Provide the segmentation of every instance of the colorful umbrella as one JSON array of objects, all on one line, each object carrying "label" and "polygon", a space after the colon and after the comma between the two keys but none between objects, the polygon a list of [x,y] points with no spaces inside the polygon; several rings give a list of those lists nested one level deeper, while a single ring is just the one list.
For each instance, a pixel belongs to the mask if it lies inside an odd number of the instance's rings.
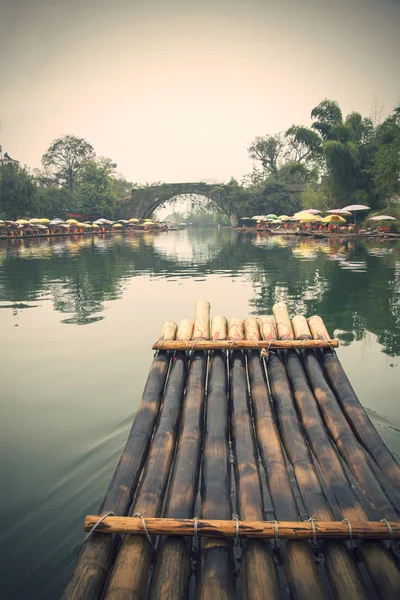
[{"label": "colorful umbrella", "polygon": [[354,220],[356,223],[356,213],[357,211],[370,210],[370,207],[363,205],[353,204],[355,205],[349,205],[345,207],[344,208],[343,210],[354,212]]},{"label": "colorful umbrella", "polygon": [[346,222],[344,218],[339,215],[335,214],[331,214],[323,218],[322,221],[324,223],[344,223]]},{"label": "colorful umbrella", "polygon": [[298,220],[305,222],[309,222],[322,221],[322,219],[319,215],[315,215],[303,211],[303,212],[295,214],[294,217],[297,221]]},{"label": "colorful umbrella", "polygon": [[343,210],[349,211],[354,212],[352,211],[366,210],[370,210],[370,207],[363,205],[353,204],[355,205],[349,205],[343,208]]},{"label": "colorful umbrella", "polygon": [[335,214],[351,216],[351,212],[347,210],[343,209],[332,209],[334,210],[325,211],[331,214]]},{"label": "colorful umbrella", "polygon": [[368,220],[378,221],[391,220],[397,220],[393,217],[388,215],[378,215],[376,216],[372,217]]}]

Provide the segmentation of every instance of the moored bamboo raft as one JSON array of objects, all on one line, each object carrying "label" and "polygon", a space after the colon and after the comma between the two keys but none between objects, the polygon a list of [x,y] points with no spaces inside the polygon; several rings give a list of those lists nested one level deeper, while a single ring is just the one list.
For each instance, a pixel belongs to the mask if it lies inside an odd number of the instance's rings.
[{"label": "moored bamboo raft", "polygon": [[163,327],[150,373],[129,439],[99,511],[86,517],[84,530],[92,532],[82,548],[62,599],[112,600],[194,598],[208,600],[279,598],[361,600],[369,598],[394,599],[400,598],[400,574],[394,545],[400,537],[400,467],[366,415],[336,355],[337,340],[330,338],[320,317],[289,316],[286,306],[280,302],[273,307],[273,315],[229,320],[220,316],[210,321],[210,305],[204,301],[197,302],[193,322],[185,318],[178,326],[170,322]]}]

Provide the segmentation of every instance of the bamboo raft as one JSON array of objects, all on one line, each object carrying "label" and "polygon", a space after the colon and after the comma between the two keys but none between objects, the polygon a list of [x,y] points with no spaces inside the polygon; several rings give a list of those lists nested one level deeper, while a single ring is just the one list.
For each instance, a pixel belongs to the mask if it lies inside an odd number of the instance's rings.
[{"label": "bamboo raft", "polygon": [[181,599],[195,597],[202,600],[265,599],[327,600],[398,599],[400,595],[400,575],[397,546],[400,535],[400,467],[373,426],[358,399],[336,355],[337,340],[330,338],[320,317],[289,316],[285,304],[275,304],[272,316],[250,317],[244,321],[217,316],[210,321],[210,304],[201,300],[196,303],[194,322],[183,318],[178,327],[172,321],[163,324],[142,398],[128,440],[97,515],[86,515],[84,529],[89,532],[62,596],[63,600]]}]

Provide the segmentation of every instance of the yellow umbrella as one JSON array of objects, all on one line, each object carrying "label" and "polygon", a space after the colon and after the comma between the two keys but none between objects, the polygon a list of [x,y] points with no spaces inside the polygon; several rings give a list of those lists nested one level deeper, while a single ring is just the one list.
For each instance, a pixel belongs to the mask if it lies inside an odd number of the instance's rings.
[{"label": "yellow umbrella", "polygon": [[94,223],[90,226],[93,228],[99,228],[100,226],[96,223]]},{"label": "yellow umbrella", "polygon": [[114,228],[122,228],[123,226],[122,224],[118,223],[115,224],[111,227]]},{"label": "yellow umbrella", "polygon": [[129,222],[132,223],[138,223],[139,221],[140,220],[136,218],[133,218],[129,219]]},{"label": "yellow umbrella", "polygon": [[75,219],[69,219],[65,221],[67,222],[65,223],[70,224],[78,224],[79,222]]},{"label": "yellow umbrella", "polygon": [[19,219],[15,221],[17,223],[21,225],[24,225],[29,224],[29,221],[24,219]]},{"label": "yellow umbrella", "polygon": [[51,222],[50,219],[44,218],[39,219],[40,223],[43,224],[49,224]]},{"label": "yellow umbrella", "polygon": [[277,218],[283,221],[286,220],[290,220],[292,217],[285,215],[281,215]]},{"label": "yellow umbrella", "polygon": [[331,214],[331,215],[324,217],[322,220],[323,223],[345,223],[346,221],[345,219],[340,216],[336,214]]},{"label": "yellow umbrella", "polygon": [[300,220],[302,222],[315,222],[322,221],[322,218],[318,215],[314,215],[310,213],[304,213],[306,212],[302,213],[299,213],[295,215],[296,220]]}]

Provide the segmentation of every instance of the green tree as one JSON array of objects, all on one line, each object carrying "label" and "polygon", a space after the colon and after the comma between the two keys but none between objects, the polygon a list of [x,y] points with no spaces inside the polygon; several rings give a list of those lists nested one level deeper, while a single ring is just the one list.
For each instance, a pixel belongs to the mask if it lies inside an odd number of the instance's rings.
[{"label": "green tree", "polygon": [[25,217],[33,216],[37,188],[33,178],[26,168],[22,168],[9,164],[0,166],[0,214],[3,218],[14,219]]},{"label": "green tree", "polygon": [[44,216],[51,218],[57,217],[62,218],[66,218],[66,212],[75,210],[77,207],[77,200],[75,195],[67,189],[62,187],[51,186],[49,187],[39,188],[36,195],[35,204],[35,215]]},{"label": "green tree", "polygon": [[400,104],[389,117],[377,128],[376,137],[377,149],[372,161],[370,172],[373,178],[374,186],[377,193],[381,198],[390,204],[392,198],[400,195]]},{"label": "green tree", "polygon": [[77,178],[87,163],[95,158],[95,153],[94,148],[85,140],[72,135],[65,135],[54,140],[42,158],[43,167],[49,171],[54,176],[54,181],[66,187],[72,192],[74,192]]},{"label": "green tree", "polygon": [[116,199],[111,180],[105,167],[92,160],[82,168],[77,185],[76,197],[78,206],[81,211],[88,216],[102,216],[110,218],[114,216]]}]

